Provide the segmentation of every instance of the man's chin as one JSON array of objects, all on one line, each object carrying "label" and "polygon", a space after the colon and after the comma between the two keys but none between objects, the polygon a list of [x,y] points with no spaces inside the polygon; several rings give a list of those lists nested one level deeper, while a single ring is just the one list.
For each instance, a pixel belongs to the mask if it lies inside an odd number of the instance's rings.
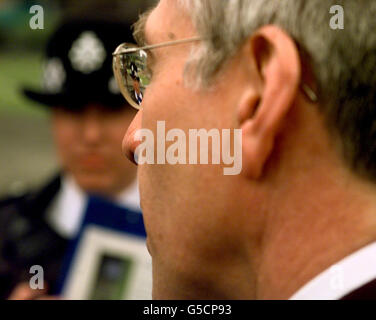
[{"label": "man's chin", "polygon": [[76,181],[80,188],[86,192],[100,195],[104,195],[106,196],[111,194],[111,183],[109,178],[102,175],[80,175],[76,177]]}]

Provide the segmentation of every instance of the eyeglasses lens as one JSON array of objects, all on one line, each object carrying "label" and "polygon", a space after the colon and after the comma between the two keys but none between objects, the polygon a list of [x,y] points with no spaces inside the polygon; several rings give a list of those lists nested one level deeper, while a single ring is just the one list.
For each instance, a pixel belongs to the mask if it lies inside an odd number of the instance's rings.
[{"label": "eyeglasses lens", "polygon": [[[144,92],[150,81],[150,74],[147,68],[147,53],[142,50],[134,52],[115,55],[113,63],[114,73],[120,90],[125,98],[131,105],[137,109],[140,109],[143,98]],[[124,49],[131,48],[130,47],[124,47]]]}]

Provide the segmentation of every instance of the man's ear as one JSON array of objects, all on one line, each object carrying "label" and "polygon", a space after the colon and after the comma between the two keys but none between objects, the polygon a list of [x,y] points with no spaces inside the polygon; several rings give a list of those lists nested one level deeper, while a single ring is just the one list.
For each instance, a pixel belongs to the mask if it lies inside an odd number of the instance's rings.
[{"label": "man's ear", "polygon": [[300,60],[297,47],[292,39],[279,27],[273,25],[269,25],[261,28],[251,36],[249,49],[246,53],[256,66],[255,75],[259,80],[261,85],[259,90],[245,90],[239,101],[238,112],[238,117],[242,131],[242,158],[243,169],[242,174],[253,179],[258,179],[262,174],[263,168],[274,148],[274,142],[281,126],[296,97],[299,86],[301,74]]}]

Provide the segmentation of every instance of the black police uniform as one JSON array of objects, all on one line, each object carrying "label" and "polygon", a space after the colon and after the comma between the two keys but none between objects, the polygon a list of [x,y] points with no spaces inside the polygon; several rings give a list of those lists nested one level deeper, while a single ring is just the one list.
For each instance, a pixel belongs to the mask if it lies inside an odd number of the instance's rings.
[{"label": "black police uniform", "polygon": [[0,299],[6,299],[17,284],[24,281],[29,282],[33,274],[30,273],[30,267],[34,265],[42,265],[44,270],[44,279],[47,283],[48,292],[52,294],[55,290],[56,282],[60,273],[60,268],[68,242],[68,239],[63,238],[50,227],[46,221],[46,213],[48,208],[52,201],[59,191],[61,182],[60,176],[57,176],[39,191],[31,193],[18,197],[10,198],[0,201],[0,274]]}]

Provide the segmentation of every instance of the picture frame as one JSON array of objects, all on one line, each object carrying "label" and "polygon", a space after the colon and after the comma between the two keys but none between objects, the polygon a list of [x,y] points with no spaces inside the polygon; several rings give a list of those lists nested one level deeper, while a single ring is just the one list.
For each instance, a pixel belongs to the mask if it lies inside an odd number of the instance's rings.
[{"label": "picture frame", "polygon": [[151,259],[143,241],[137,237],[114,231],[98,226],[91,225],[86,228],[82,236],[65,286],[63,292],[64,298],[75,300],[100,300],[104,299],[121,300],[147,300],[151,299]]}]

